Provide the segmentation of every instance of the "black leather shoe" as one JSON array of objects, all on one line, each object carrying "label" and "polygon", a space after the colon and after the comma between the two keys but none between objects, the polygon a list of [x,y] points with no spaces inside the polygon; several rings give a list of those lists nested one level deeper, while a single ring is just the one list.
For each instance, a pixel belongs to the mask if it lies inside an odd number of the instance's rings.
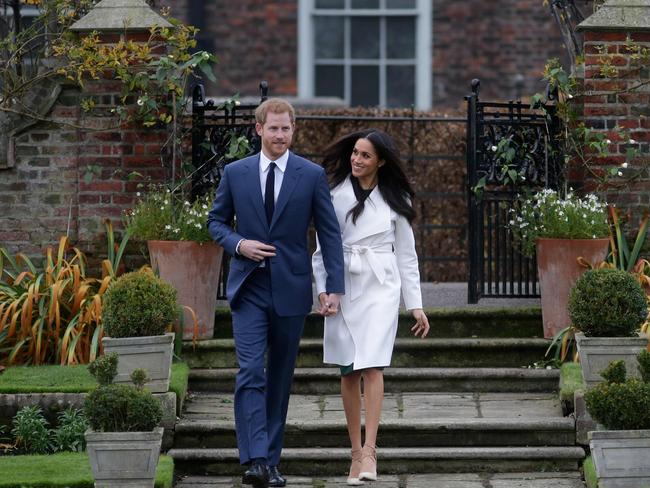
[{"label": "black leather shoe", "polygon": [[251,465],[245,472],[242,478],[242,483],[245,484],[251,485],[255,488],[267,488],[269,485],[269,469],[266,465],[256,462]]},{"label": "black leather shoe", "polygon": [[268,487],[284,487],[286,484],[286,480],[281,474],[277,466],[269,466],[269,482]]}]

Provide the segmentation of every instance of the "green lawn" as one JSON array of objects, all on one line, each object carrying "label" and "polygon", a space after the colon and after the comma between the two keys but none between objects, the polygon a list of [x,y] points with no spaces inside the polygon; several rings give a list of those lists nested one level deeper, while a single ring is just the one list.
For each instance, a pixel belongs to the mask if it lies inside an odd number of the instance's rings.
[{"label": "green lawn", "polygon": [[598,488],[598,484],[597,477],[593,461],[591,456],[587,456],[583,463],[584,476],[587,488]]},{"label": "green lawn", "polygon": [[[55,488],[59,487],[80,488],[93,488],[94,483],[88,458],[86,453],[58,453],[49,455],[42,455],[0,456],[0,488]],[[155,486],[159,488],[171,488],[173,480],[173,458],[162,454],[157,469]]]},{"label": "green lawn", "polygon": [[[72,393],[81,393],[88,392],[96,386],[96,382],[87,369],[86,365],[74,366],[45,365],[47,366],[19,366],[6,368],[0,376],[0,394],[7,393],[51,393],[55,392]],[[175,392],[178,398],[184,398],[187,391],[189,368],[185,363],[173,363],[169,390]]]},{"label": "green lawn", "polygon": [[564,363],[561,367],[560,392],[560,398],[562,401],[566,401],[573,405],[574,392],[577,390],[584,390],[584,382],[582,376],[580,364],[578,363],[568,362],[570,363]]}]

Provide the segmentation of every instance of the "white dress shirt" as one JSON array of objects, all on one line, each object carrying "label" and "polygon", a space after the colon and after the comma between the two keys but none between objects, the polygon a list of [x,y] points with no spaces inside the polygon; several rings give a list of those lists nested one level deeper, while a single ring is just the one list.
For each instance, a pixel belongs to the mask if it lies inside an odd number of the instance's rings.
[{"label": "white dress shirt", "polygon": [[259,173],[260,171],[260,185],[263,201],[265,198],[266,181],[270,163],[275,162],[277,166],[275,173],[274,188],[274,195],[276,204],[278,198],[287,164],[289,156],[289,152],[288,150],[276,160],[272,160],[265,155],[263,151],[260,154]]},{"label": "white dress shirt", "polygon": [[[287,150],[281,157],[274,161],[266,156],[263,151],[260,154],[259,172],[260,176],[260,185],[263,202],[265,199],[266,180],[271,162],[276,162],[276,168],[275,174],[274,187],[274,197],[276,204],[278,198],[289,157],[289,151]],[[236,254],[240,254],[240,245],[246,239],[242,239],[238,242],[235,250]],[[262,260],[260,267],[264,267],[265,263]]]}]

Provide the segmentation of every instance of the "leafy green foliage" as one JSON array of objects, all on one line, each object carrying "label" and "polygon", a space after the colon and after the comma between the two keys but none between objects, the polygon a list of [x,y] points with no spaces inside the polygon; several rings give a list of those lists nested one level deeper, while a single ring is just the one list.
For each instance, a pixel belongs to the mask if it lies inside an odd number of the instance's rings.
[{"label": "leafy green foliage", "polygon": [[99,357],[88,365],[88,370],[92,376],[96,379],[99,385],[107,385],[113,382],[114,379],[117,374],[117,370],[119,355],[116,353],[110,353]]},{"label": "leafy green foliage", "polygon": [[163,413],[161,404],[149,391],[137,389],[134,385],[111,384],[105,386],[101,386],[89,393],[84,404],[84,410],[93,430],[106,432],[151,431],[158,425],[162,418]]},{"label": "leafy green foliage", "polygon": [[141,368],[137,368],[131,373],[130,378],[133,383],[138,389],[142,389],[149,379],[148,374],[146,370]]},{"label": "leafy green foliage", "polygon": [[212,241],[206,225],[207,216],[212,204],[213,194],[207,194],[191,203],[172,191],[163,187],[154,187],[137,203],[135,208],[125,214],[125,226],[134,237],[141,240],[158,240],[191,241],[202,243]]},{"label": "leafy green foliage", "polygon": [[[582,121],[582,107],[580,100],[585,94],[583,86],[576,77],[567,73],[558,58],[548,60],[542,77],[548,82],[550,88],[549,93],[553,94],[551,100],[548,94],[535,94],[531,99],[531,106],[545,111],[550,122],[552,116],[547,107],[552,106],[563,124],[564,129],[556,141],[558,154],[564,161],[567,167],[578,165],[586,171],[590,179],[596,183],[598,189],[613,187],[619,188],[643,176],[647,170],[648,160],[640,157],[641,153],[638,142],[633,139],[630,130],[617,126],[606,131],[589,126]],[[624,153],[625,159],[621,164],[612,165],[607,159],[611,155],[618,155],[619,151]],[[607,72],[605,56],[602,56],[601,73],[604,77],[611,77],[612,71]],[[621,151],[621,145],[625,148]]]},{"label": "leafy green foliage", "polygon": [[13,426],[11,433],[15,437],[17,450],[22,453],[31,454],[44,454],[50,452],[53,447],[51,439],[51,432],[48,426],[48,422],[43,415],[40,407],[36,406],[28,406],[22,408],[16,415],[13,420]]},{"label": "leafy green foliage", "polygon": [[111,284],[104,296],[102,319],[106,335],[113,338],[145,336],[159,335],[163,334],[178,316],[179,310],[176,299],[177,292],[173,287],[156,276],[150,270],[126,273]]},{"label": "leafy green foliage", "polygon": [[624,360],[616,360],[610,362],[607,368],[600,372],[600,374],[607,382],[612,383],[624,383],[626,376],[626,368]]},{"label": "leafy green foliage", "polygon": [[25,254],[19,253],[14,257],[0,246],[0,364],[16,365],[21,364],[84,364],[96,357],[103,331],[100,321],[103,295],[109,284],[115,278],[129,235],[125,235],[120,244],[116,243],[111,223],[107,220],[105,224],[109,256],[102,263],[102,277],[98,278],[88,276],[86,270],[86,258],[78,248],[70,248],[67,237],[61,237],[57,248],[47,247],[44,269],[40,271]]},{"label": "leafy green foliage", "polygon": [[[623,224],[620,210],[614,207],[609,207],[609,216],[612,224],[613,234],[610,239],[611,254],[609,262],[619,269],[631,272],[636,269],[639,262],[639,256],[647,235],[648,224],[650,217],[648,211],[645,211],[640,223],[632,248],[630,248],[624,233]],[[643,263],[640,267],[642,272]]]},{"label": "leafy green foliage", "polygon": [[650,383],[650,351],[644,350],[638,354],[637,359],[638,363],[638,369],[642,379],[645,383]]},{"label": "leafy green foliage", "polygon": [[86,446],[84,434],[89,426],[88,422],[82,410],[69,408],[59,413],[57,421],[57,427],[53,432],[53,442],[55,451],[61,451],[80,452],[84,451]]},{"label": "leafy green foliage", "polygon": [[532,255],[535,248],[535,240],[539,238],[555,238],[586,239],[607,237],[609,233],[606,212],[606,207],[595,195],[591,194],[582,198],[571,192],[563,199],[557,191],[549,189],[544,189],[530,196],[520,199],[512,210],[509,226],[516,240],[521,243],[523,252],[528,255]]},{"label": "leafy green foliage", "polygon": [[159,401],[147,390],[142,388],[147,379],[147,372],[141,368],[133,371],[131,378],[135,385],[112,384],[117,371],[118,354],[112,354],[98,359],[88,367],[91,372],[97,379],[102,379],[99,386],[87,395],[84,405],[84,411],[92,430],[105,432],[140,431],[151,431],[160,423],[163,413],[162,407]]},{"label": "leafy green foliage", "polygon": [[621,430],[650,429],[650,384],[631,377],[622,383],[616,383],[602,382],[586,392],[585,397],[587,408],[593,418],[609,430]]},{"label": "leafy green foliage", "polygon": [[576,282],[570,293],[569,300],[569,313],[574,326],[583,332],[586,336],[603,337],[632,336],[645,320],[648,312],[648,307],[645,292],[639,283],[631,274],[620,270],[603,268],[586,271]]},{"label": "leafy green foliage", "polygon": [[19,410],[12,421],[13,425],[11,433],[15,439],[11,452],[19,454],[44,454],[61,451],[73,451],[80,452],[85,449],[85,443],[84,434],[88,427],[88,423],[81,410],[70,407],[58,414],[56,429],[51,429],[39,406],[27,406]]}]

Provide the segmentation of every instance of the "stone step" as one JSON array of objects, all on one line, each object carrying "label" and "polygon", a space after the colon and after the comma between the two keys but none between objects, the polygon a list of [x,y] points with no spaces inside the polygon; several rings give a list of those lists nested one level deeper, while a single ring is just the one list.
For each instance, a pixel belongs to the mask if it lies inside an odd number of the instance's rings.
[{"label": "stone step", "polygon": [[[367,485],[384,488],[536,488],[585,488],[580,472],[576,471],[546,472],[479,473],[470,472],[456,473],[440,473],[392,475],[381,473],[378,481]],[[241,473],[229,477],[223,476],[183,476],[175,483],[175,488],[242,488],[241,479]],[[342,476],[329,477],[323,476],[317,476],[311,477],[299,475],[289,476],[288,485],[293,488],[347,488],[346,477]]]},{"label": "stone step", "polygon": [[[418,392],[396,393],[385,394],[382,411],[382,421],[378,444],[384,447],[498,446],[571,445],[575,444],[575,423],[573,419],[562,417],[561,405],[556,393],[422,393]],[[341,395],[294,395],[290,398],[284,447],[342,447],[349,444]],[[236,446],[233,404],[233,394],[194,394],[186,401],[183,417],[175,426],[175,447],[223,448]]]},{"label": "stone step", "polygon": [[[392,358],[392,366],[397,367],[511,367],[527,366],[542,359],[550,343],[549,339],[537,338],[424,338],[397,338]],[[184,348],[182,356],[191,368],[237,368],[233,339],[213,339],[199,342],[194,348]],[[297,360],[297,368],[323,367],[322,339],[312,338],[303,338],[300,344],[300,350]]]},{"label": "stone step", "polygon": [[[545,419],[497,419],[391,420],[382,422],[377,444],[386,447],[418,447],[422,446],[439,447],[540,446],[565,446],[575,444],[575,421],[570,418],[549,418]],[[233,448],[237,447],[234,422],[218,420],[190,421],[181,420],[175,427],[174,448]],[[345,421],[310,420],[312,421],[288,421],[285,429],[284,446],[288,448],[307,447],[341,447],[349,443]]]},{"label": "stone step", "polygon": [[[496,337],[508,338],[543,337],[541,309],[537,307],[530,308],[446,309],[437,308],[426,310],[431,327],[430,336],[439,338]],[[228,308],[221,308],[216,310],[214,338],[232,338],[231,313]],[[303,337],[322,338],[323,330],[323,318],[316,314],[309,314],[306,319]],[[414,323],[411,314],[401,311],[399,318],[398,336],[405,337],[411,337],[410,327]]]},{"label": "stone step", "polygon": [[[546,392],[557,391],[559,380],[559,370],[516,368],[396,368],[390,367],[384,371],[385,390],[393,392],[417,391],[428,392]],[[340,392],[340,376],[338,368],[299,368],[295,370],[292,392],[303,394],[334,394]],[[193,369],[190,373],[190,390],[195,391],[230,392],[234,391],[234,384],[237,368],[225,369]]]},{"label": "stone step", "polygon": [[[454,447],[382,448],[378,449],[378,469],[381,476],[396,474],[412,474],[450,472],[467,472],[469,466],[473,473],[570,471],[577,470],[578,464],[585,456],[584,449],[575,446],[565,447]],[[287,475],[314,476],[339,476],[348,470],[350,453],[348,448],[287,448],[283,450],[281,465],[283,473]],[[182,475],[240,475],[242,471],[239,461],[237,449],[178,449],[174,448],[167,453],[174,458],[176,473]]]}]

